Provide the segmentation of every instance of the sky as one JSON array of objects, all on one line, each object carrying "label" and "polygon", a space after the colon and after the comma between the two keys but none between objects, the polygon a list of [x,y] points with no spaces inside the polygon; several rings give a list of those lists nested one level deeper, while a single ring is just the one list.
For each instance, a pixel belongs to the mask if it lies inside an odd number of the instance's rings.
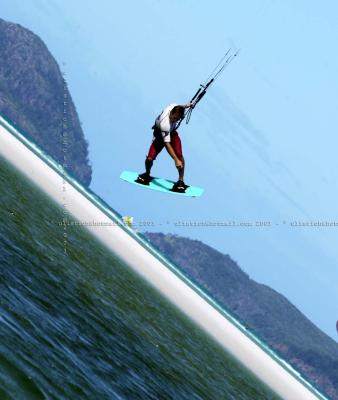
[{"label": "sky", "polygon": [[[123,215],[133,215],[136,229],[173,233],[199,240],[232,257],[253,279],[270,286],[284,295],[318,326],[336,340],[335,324],[338,317],[338,264],[337,227],[291,226],[294,222],[338,222],[337,190],[338,174],[337,164],[338,92],[338,57],[335,51],[338,35],[336,20],[338,5],[335,1],[249,0],[230,1],[172,0],[128,0],[121,2],[102,0],[95,2],[84,1],[2,0],[0,17],[22,25],[40,36],[56,59],[64,73],[88,142],[93,172],[92,189]],[[156,116],[169,103],[186,103],[205,80],[229,47],[241,49],[238,56],[214,84],[193,113],[189,125],[182,124],[180,131],[186,163],[185,183],[205,187],[205,193],[201,198],[193,199],[149,191],[121,181],[118,174],[125,169],[143,172],[145,159],[152,137],[151,127]],[[177,173],[172,160],[164,150],[154,164],[152,175],[176,179]],[[229,222],[237,226],[182,226],[182,222]],[[253,226],[238,226],[250,222]]]}]

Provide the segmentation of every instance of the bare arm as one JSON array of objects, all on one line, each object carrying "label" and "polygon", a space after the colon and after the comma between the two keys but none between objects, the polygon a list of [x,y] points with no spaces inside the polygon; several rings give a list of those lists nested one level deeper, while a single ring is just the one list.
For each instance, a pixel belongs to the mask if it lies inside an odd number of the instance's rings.
[{"label": "bare arm", "polygon": [[165,147],[169,154],[173,159],[175,162],[176,167],[181,168],[183,166],[182,161],[178,158],[171,145],[170,142],[166,142],[165,145]]}]

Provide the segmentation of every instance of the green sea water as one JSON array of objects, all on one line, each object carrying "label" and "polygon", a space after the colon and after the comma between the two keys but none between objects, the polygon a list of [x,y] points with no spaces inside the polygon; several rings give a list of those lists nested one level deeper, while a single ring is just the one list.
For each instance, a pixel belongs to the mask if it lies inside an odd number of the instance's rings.
[{"label": "green sea water", "polygon": [[105,248],[80,225],[67,228],[66,251],[63,234],[65,229],[57,223],[63,219],[62,209],[0,157],[0,186],[1,196],[0,219],[0,400],[11,399],[213,399],[256,400],[279,398],[239,364],[216,343],[137,275],[124,263]]}]

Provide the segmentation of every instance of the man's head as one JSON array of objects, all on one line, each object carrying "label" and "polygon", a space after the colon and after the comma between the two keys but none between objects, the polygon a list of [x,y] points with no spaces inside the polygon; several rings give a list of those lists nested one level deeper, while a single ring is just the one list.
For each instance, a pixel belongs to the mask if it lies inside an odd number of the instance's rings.
[{"label": "man's head", "polygon": [[173,108],[170,114],[170,119],[172,122],[176,122],[183,118],[185,109],[184,108],[184,107],[178,105]]}]

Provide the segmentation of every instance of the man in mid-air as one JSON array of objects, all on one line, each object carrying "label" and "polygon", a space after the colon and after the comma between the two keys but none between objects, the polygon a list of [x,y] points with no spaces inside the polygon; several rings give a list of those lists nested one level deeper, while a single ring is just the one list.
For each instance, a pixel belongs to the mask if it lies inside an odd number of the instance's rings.
[{"label": "man in mid-air", "polygon": [[174,184],[172,190],[179,192],[183,192],[187,187],[184,182],[184,168],[185,164],[182,150],[182,146],[180,138],[176,130],[180,122],[184,118],[185,109],[192,107],[191,103],[183,105],[171,104],[166,107],[156,119],[153,128],[153,140],[146,158],[145,163],[146,172],[143,173],[138,176],[137,182],[143,184],[148,185],[151,180],[150,172],[154,161],[163,148],[165,147],[169,154],[173,159],[179,175],[178,181]]}]

